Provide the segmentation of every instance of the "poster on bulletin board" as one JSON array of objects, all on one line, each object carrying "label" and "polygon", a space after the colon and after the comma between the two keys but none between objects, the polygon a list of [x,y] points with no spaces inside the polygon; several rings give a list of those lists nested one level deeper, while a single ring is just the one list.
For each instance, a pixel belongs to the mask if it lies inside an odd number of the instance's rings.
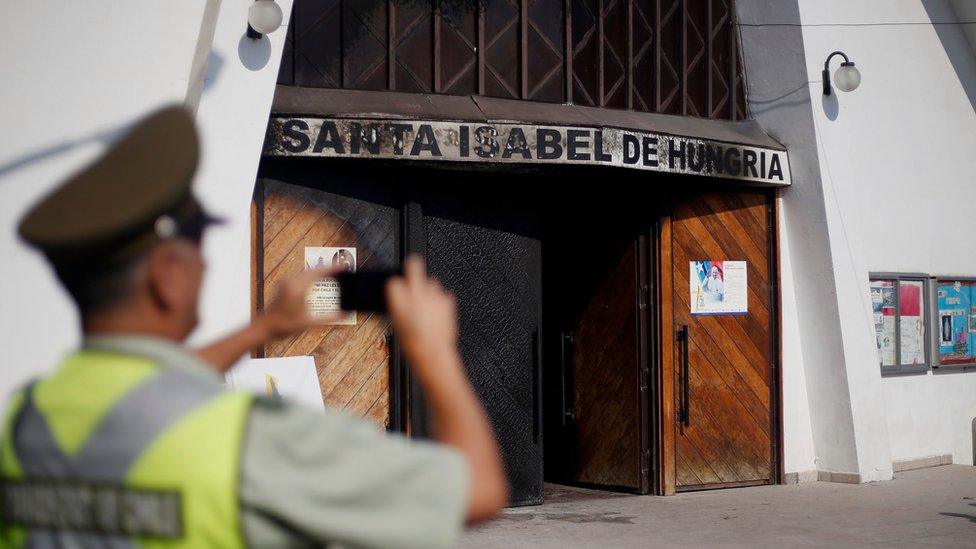
[{"label": "poster on bulletin board", "polygon": [[976,304],[973,300],[974,283],[970,281],[958,281],[945,280],[939,281],[937,289],[938,306],[937,325],[939,349],[939,363],[944,365],[976,363]]},{"label": "poster on bulletin board", "polygon": [[925,343],[924,296],[924,282],[919,280],[900,280],[899,285],[898,298],[900,347],[900,365],[917,365],[926,363]]},{"label": "poster on bulletin board", "polygon": [[871,285],[871,296],[873,311],[873,316],[876,339],[876,345],[881,366],[895,366],[896,343],[895,332],[895,282],[891,280],[872,280]]}]

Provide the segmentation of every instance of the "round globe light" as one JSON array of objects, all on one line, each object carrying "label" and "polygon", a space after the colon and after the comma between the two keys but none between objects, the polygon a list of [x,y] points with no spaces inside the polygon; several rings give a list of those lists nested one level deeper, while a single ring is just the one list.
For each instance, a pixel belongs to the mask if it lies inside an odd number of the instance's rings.
[{"label": "round globe light", "polygon": [[837,88],[845,92],[850,92],[856,89],[859,85],[861,81],[861,76],[859,71],[855,66],[853,62],[844,62],[834,74],[834,82]]},{"label": "round globe light", "polygon": [[256,0],[249,9],[248,14],[248,24],[256,31],[261,34],[268,34],[278,29],[282,23],[283,15],[281,9],[274,0]]}]

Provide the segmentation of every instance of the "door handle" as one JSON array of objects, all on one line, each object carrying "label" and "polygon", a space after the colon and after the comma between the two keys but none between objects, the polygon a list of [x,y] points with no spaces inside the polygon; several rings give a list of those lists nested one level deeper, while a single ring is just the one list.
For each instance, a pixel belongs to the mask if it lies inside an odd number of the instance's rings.
[{"label": "door handle", "polygon": [[678,414],[678,420],[686,427],[690,425],[690,403],[689,356],[689,338],[688,325],[682,325],[676,332],[675,336],[677,341],[681,344],[681,405]]},{"label": "door handle", "polygon": [[573,411],[572,382],[568,377],[572,367],[572,335],[564,332],[563,331],[560,335],[561,367],[561,425],[565,427],[575,420]]}]

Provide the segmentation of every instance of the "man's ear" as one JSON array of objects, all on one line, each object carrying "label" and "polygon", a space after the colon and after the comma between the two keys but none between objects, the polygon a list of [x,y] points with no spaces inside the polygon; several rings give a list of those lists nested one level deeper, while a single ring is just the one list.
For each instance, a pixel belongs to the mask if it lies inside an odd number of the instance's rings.
[{"label": "man's ear", "polygon": [[155,307],[162,311],[170,311],[175,308],[181,291],[180,270],[180,258],[178,252],[171,244],[163,243],[151,251],[147,263],[147,282],[149,295]]}]

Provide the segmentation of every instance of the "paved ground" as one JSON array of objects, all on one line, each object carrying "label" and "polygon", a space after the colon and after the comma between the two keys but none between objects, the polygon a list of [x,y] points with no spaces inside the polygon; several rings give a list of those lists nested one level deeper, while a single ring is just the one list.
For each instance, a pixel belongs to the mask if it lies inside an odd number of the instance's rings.
[{"label": "paved ground", "polygon": [[976,547],[976,467],[952,465],[898,473],[893,481],[858,485],[818,482],[797,485],[734,489],[682,494],[672,497],[634,496],[548,485],[546,505],[511,509],[503,517],[466,533],[460,548],[488,548],[557,547],[561,549],[600,547],[719,546],[732,547],[787,547],[810,546],[851,547]]}]

